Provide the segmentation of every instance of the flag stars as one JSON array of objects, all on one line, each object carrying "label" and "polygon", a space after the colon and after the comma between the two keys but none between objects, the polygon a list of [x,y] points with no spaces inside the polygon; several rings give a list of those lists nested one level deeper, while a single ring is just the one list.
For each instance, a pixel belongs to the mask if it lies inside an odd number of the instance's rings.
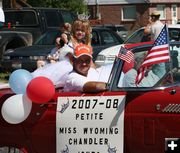
[{"label": "flag stars", "polygon": [[155,42],[154,46],[157,46],[167,44],[167,32],[166,28],[163,28],[163,29],[158,37]]}]

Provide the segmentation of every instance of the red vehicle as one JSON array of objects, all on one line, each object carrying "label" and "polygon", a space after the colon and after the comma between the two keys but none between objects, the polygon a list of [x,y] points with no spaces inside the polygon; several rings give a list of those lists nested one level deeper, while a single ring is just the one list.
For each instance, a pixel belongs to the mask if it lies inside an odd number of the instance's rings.
[{"label": "red vehicle", "polygon": [[[114,63],[109,79],[107,92],[93,94],[79,93],[75,92],[65,93],[57,90],[53,99],[46,103],[42,104],[33,103],[31,112],[30,113],[26,120],[18,124],[11,124],[5,121],[1,114],[0,119],[0,147],[8,152],[10,150],[14,149],[14,153],[18,150],[21,153],[106,153],[162,153],[167,153],[179,149],[178,145],[180,136],[180,42],[170,42],[171,62],[163,63],[165,67],[163,75],[157,80],[153,80],[150,85],[146,85],[127,87],[129,86],[119,85],[123,74],[125,75],[124,68],[126,65],[123,60],[117,58]],[[145,45],[140,45],[130,48],[134,55],[146,52],[152,47],[152,44],[147,44]],[[2,107],[4,101],[13,95],[12,91],[9,89],[0,89],[0,107]],[[149,72],[154,69],[152,68]]]}]

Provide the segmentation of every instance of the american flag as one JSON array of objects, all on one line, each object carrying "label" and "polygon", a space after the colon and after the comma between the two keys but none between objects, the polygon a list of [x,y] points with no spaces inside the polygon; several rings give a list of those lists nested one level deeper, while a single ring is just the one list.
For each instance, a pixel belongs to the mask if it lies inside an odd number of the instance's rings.
[{"label": "american flag", "polygon": [[127,48],[121,47],[120,52],[117,57],[128,63],[129,63],[134,59],[134,55],[131,51],[126,49]]},{"label": "american flag", "polygon": [[170,59],[169,49],[168,38],[168,32],[166,24],[161,31],[159,35],[155,41],[152,48],[148,52],[146,57],[138,70],[138,74],[136,78],[136,84],[139,84],[144,77],[145,75],[145,73],[148,67],[153,66],[151,65],[156,64],[164,62],[168,62]]}]

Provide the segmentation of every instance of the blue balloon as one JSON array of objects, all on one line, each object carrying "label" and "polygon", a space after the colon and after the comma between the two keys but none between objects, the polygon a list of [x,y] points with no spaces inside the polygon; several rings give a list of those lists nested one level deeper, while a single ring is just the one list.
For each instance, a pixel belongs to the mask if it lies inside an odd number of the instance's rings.
[{"label": "blue balloon", "polygon": [[22,94],[26,93],[26,88],[28,84],[33,78],[32,74],[28,71],[23,69],[20,69],[13,71],[9,78],[9,85],[13,92],[17,94]]}]

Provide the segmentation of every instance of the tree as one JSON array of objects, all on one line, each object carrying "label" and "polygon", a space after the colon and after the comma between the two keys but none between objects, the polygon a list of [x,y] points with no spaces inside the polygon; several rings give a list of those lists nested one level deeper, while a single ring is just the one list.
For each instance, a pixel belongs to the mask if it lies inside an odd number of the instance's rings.
[{"label": "tree", "polygon": [[28,2],[31,6],[36,7],[46,7],[46,1],[48,0],[27,0],[27,4]]},{"label": "tree", "polygon": [[88,10],[87,5],[85,1],[86,0],[27,0],[27,1],[31,6],[36,7],[52,7],[65,9],[69,9],[73,11],[82,14],[80,13],[84,13],[88,14]]}]

